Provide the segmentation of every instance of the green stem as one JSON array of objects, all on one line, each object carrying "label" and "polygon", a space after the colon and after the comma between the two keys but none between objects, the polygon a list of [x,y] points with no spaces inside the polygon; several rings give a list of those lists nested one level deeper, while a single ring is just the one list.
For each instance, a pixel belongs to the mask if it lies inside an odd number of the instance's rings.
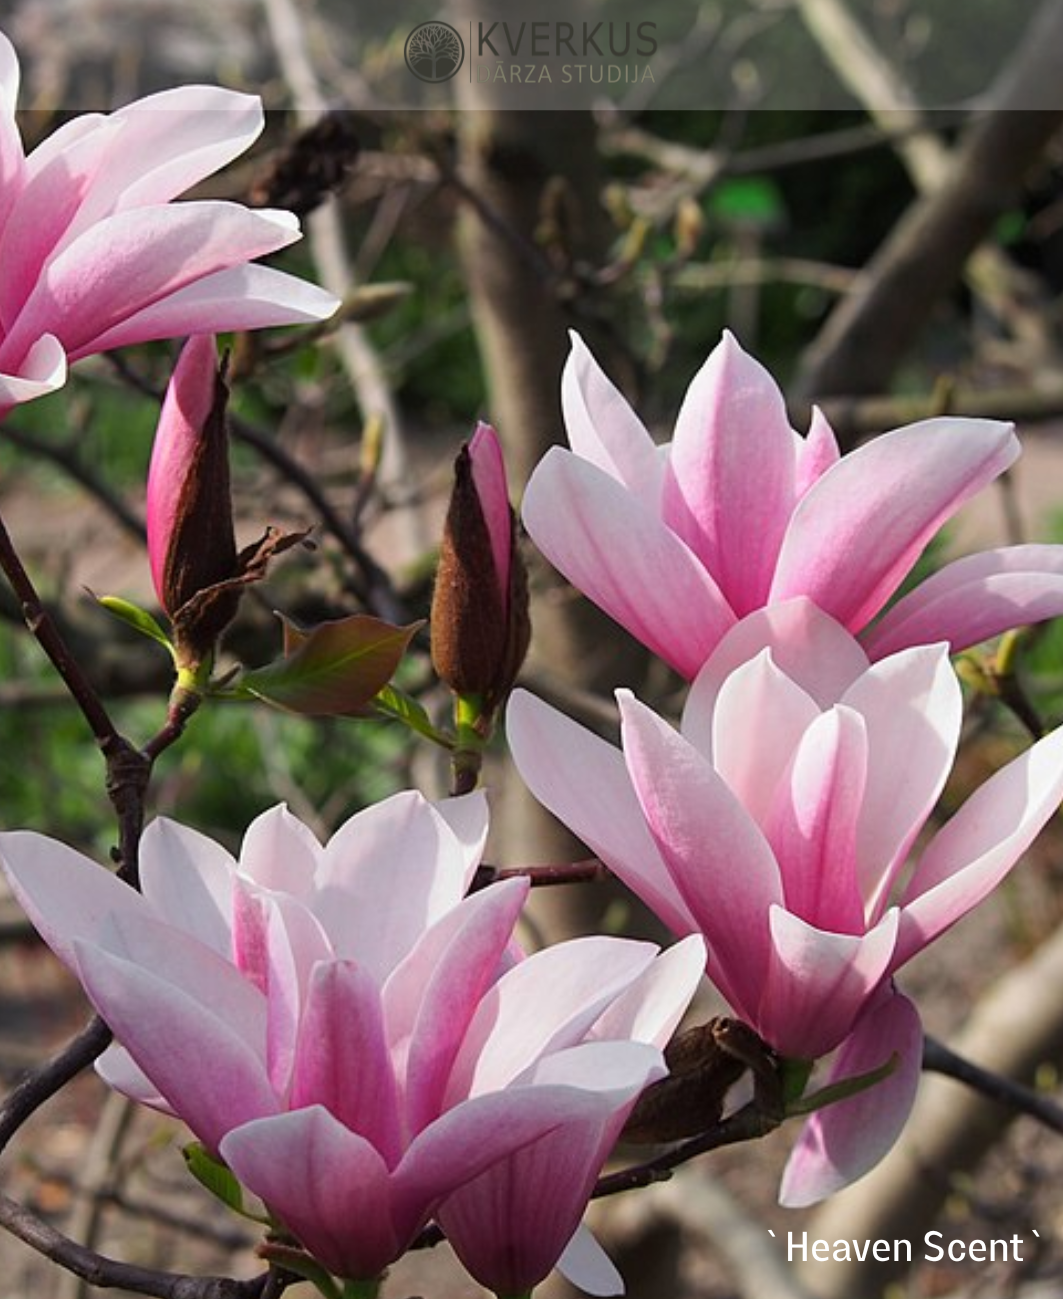
[{"label": "green stem", "polygon": [[484,711],[482,697],[474,694],[456,694],[454,704],[455,740],[451,758],[452,781],[451,792],[454,796],[471,792],[477,787],[483,762],[483,753],[491,726],[491,715]]},{"label": "green stem", "polygon": [[808,1115],[819,1109],[854,1096],[870,1088],[893,1073],[900,1063],[900,1056],[895,1052],[884,1064],[873,1070],[847,1078],[822,1088],[792,1103],[787,1106],[787,1117],[796,1117]]},{"label": "green stem", "polygon": [[345,1282],[342,1293],[342,1299],[376,1299],[379,1294],[382,1278],[378,1277],[367,1280],[349,1280]]}]

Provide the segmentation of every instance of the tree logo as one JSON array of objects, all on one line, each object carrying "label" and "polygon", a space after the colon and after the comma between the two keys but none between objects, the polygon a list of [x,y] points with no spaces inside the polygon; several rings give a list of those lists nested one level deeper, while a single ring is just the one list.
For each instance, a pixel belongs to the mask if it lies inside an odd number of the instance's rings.
[{"label": "tree logo", "polygon": [[410,32],[405,45],[405,61],[410,71],[421,80],[430,83],[444,82],[454,76],[462,65],[465,53],[463,40],[457,30],[447,23],[440,21],[429,21],[419,25]]}]

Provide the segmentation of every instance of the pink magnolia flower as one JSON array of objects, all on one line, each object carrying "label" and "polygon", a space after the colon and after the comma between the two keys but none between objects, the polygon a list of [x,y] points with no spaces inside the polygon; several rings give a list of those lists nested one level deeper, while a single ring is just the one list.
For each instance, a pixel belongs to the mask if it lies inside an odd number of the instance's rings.
[{"label": "pink magnolia flower", "polygon": [[910,648],[873,663],[845,629],[807,600],[797,599],[756,611],[727,632],[692,686],[678,732],[627,692],[619,692],[623,748],[619,751],[524,691],[513,696],[506,721],[514,758],[529,788],[679,934],[702,932],[709,943],[708,973],[737,1014],[785,1057],[812,1060],[840,1048],[832,1069],[835,1079],[870,1071],[898,1053],[900,1066],[872,1090],[818,1112],[804,1130],[783,1182],[784,1203],[812,1203],[866,1172],[891,1145],[908,1114],[919,1074],[921,1034],[917,1012],[891,981],[902,965],[974,907],[1010,870],[1063,798],[1063,727],[1044,738],[987,781],[928,843],[905,884],[900,872],[949,774],[959,736],[962,697],[943,644]]},{"label": "pink magnolia flower", "polygon": [[688,388],[671,443],[660,448],[575,334],[562,382],[562,405],[572,451],[553,447],[536,469],[526,491],[523,514],[529,533],[544,554],[570,581],[683,676],[691,680],[735,621],[758,608],[806,595],[860,639],[873,659],[914,644],[948,640],[954,653],[1006,629],[1063,613],[1063,547],[1027,545],[995,550],[948,565],[869,626],[908,574],[928,541],[957,508],[1014,462],[1020,450],[1010,425],[988,420],[939,418],[896,429],[841,458],[833,433],[818,410],[804,439],[790,427],[782,394],[769,374],[727,333]]},{"label": "pink magnolia flower", "polygon": [[[578,1223],[610,1139],[645,1085],[665,1072],[660,1051],[689,1001],[705,961],[702,944],[659,957],[653,945],[601,937],[563,944],[524,959],[511,940],[527,881],[511,880],[465,897],[486,836],[486,803],[481,793],[432,805],[408,792],[357,814],[322,847],[303,824],[278,807],[250,825],[238,862],[213,841],[168,820],[154,821],[142,840],[142,896],[70,848],[30,832],[0,835],[0,859],[17,896],[52,949],[75,971],[118,1039],[97,1064],[102,1077],[129,1096],[182,1118],[325,1267],[341,1276],[369,1281],[402,1253],[449,1195],[517,1159],[521,1182],[478,1223],[455,1218],[455,1242],[476,1272],[490,1278],[515,1241],[526,1238],[521,1275],[546,1274],[567,1248],[577,1277],[600,1294],[616,1274]],[[563,1132],[580,1152],[579,1168],[545,1157]],[[552,1203],[555,1214],[544,1232],[526,1209],[539,1201]]]},{"label": "pink magnolia flower", "polygon": [[272,210],[253,211],[235,203],[211,201],[172,204],[171,200],[245,151],[261,131],[264,119],[258,98],[207,86],[189,86],[149,96],[110,114],[85,114],[67,122],[27,156],[14,118],[19,86],[19,62],[10,41],[0,32],[0,412],[63,386],[68,362],[127,344],[200,332],[246,329],[327,318],[339,304],[331,294],[279,271],[249,263],[299,239],[299,223],[290,213]]}]

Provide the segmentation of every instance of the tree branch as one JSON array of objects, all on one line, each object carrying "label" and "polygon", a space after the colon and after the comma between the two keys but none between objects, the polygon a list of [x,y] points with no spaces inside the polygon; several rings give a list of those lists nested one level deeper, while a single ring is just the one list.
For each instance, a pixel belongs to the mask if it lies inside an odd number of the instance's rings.
[{"label": "tree branch", "polygon": [[[860,287],[834,311],[806,355],[800,385],[803,401],[830,394],[862,394],[886,389],[892,373],[936,301],[956,282],[970,254],[1019,194],[1025,176],[1063,121],[1063,109],[1051,105],[1058,80],[1058,50],[1063,39],[1063,8],[1048,0],[994,89],[990,112],[971,126],[956,154],[954,166],[942,185],[915,201],[865,269]],[[1044,103],[1044,108],[1028,109],[1030,102]]]}]

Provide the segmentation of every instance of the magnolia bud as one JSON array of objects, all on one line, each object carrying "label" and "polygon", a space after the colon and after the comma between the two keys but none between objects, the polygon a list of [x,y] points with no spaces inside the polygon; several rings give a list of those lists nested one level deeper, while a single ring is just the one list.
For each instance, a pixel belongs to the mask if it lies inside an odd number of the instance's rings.
[{"label": "magnolia bud", "polygon": [[516,547],[513,512],[510,506],[501,448],[495,430],[482,422],[455,462],[455,481],[444,530],[434,594],[431,623],[432,659],[437,675],[458,694],[479,696],[487,713],[494,710],[511,688],[526,653],[530,636],[526,574]]},{"label": "magnolia bud", "polygon": [[225,410],[228,393],[218,366],[214,337],[200,334],[188,340],[174,370],[159,419],[147,481],[147,537],[152,577],[159,602],[173,623],[180,667],[196,667],[212,655],[215,643],[236,612],[240,590],[230,584],[239,569],[233,522]]},{"label": "magnolia bud", "polygon": [[676,1037],[663,1052],[670,1074],[643,1091],[622,1132],[622,1139],[634,1143],[670,1143],[702,1134],[721,1120],[728,1092],[750,1068],[758,1076],[775,1074],[776,1064],[771,1052],[749,1027],[736,1019],[717,1017]]}]

